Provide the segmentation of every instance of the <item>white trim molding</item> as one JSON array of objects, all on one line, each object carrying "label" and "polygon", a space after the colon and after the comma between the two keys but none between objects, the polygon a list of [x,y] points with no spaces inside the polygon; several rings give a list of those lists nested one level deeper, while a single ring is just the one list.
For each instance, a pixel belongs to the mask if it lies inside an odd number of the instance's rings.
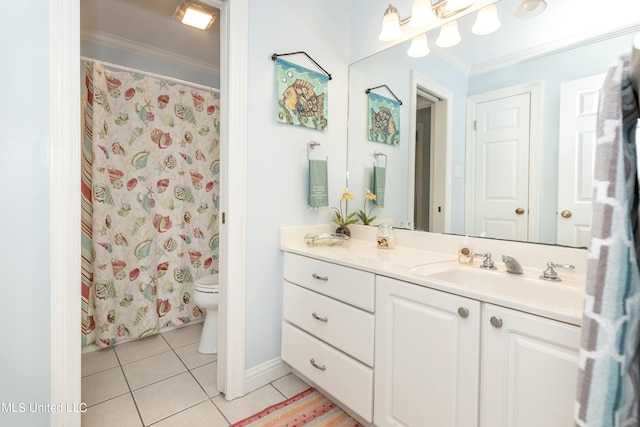
[{"label": "white trim molding", "polygon": [[[80,35],[80,0],[60,0],[49,4],[49,47],[50,149],[50,189],[49,249],[50,255],[50,359],[51,403],[56,404],[73,405],[79,408],[81,403],[80,292],[80,168]],[[51,426],[79,427],[81,423],[80,412],[51,412]]]},{"label": "white trim molding", "polygon": [[82,29],[80,35],[82,40],[130,53],[131,54],[145,57],[154,60],[178,66],[187,69],[207,74],[220,76],[220,67],[211,63],[171,52],[148,45],[119,37],[109,33],[85,29]]},{"label": "white trim molding", "polygon": [[292,371],[291,367],[278,357],[264,363],[246,371],[245,392],[249,393],[288,374]]},{"label": "white trim molding", "polygon": [[219,335],[218,370],[218,387],[224,394],[227,401],[245,395],[245,355],[246,349],[245,334],[246,239],[247,144],[248,140],[248,120],[246,113],[248,106],[247,84],[248,80],[248,0],[233,0],[227,2],[222,11],[221,62],[227,67],[221,77],[221,122],[225,124],[221,129],[221,174],[223,185],[221,189],[221,211],[225,218],[221,228],[221,246],[226,248],[221,254],[220,264],[221,294],[219,307],[220,313]]}]

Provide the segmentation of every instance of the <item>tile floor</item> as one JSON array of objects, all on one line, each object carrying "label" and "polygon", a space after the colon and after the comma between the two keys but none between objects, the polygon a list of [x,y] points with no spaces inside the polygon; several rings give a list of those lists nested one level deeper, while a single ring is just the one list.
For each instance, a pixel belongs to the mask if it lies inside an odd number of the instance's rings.
[{"label": "tile floor", "polygon": [[156,427],[189,426],[226,427],[310,387],[294,375],[290,374],[241,398],[227,402],[216,388],[216,355],[203,355],[196,351],[202,328],[201,324],[192,325],[110,348],[82,354],[82,400],[89,408],[82,415],[82,427],[102,427],[107,426],[130,427],[152,426]]}]

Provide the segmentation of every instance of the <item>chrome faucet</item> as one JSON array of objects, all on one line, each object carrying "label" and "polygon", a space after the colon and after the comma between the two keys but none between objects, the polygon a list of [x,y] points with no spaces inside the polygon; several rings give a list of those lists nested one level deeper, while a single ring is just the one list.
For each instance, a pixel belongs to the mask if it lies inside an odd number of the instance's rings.
[{"label": "chrome faucet", "polygon": [[494,261],[492,260],[492,256],[490,252],[485,252],[487,253],[473,253],[473,256],[484,257],[484,259],[481,265],[480,264],[480,268],[493,270],[497,269],[494,264]]},{"label": "chrome faucet", "polygon": [[502,260],[505,264],[507,272],[514,274],[522,274],[523,272],[522,268],[518,261],[516,259],[506,255],[502,255]]}]

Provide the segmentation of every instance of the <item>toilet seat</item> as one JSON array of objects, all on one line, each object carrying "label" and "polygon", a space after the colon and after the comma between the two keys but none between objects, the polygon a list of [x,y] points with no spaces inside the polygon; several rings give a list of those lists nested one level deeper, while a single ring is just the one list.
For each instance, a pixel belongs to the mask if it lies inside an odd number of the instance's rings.
[{"label": "toilet seat", "polygon": [[195,281],[194,286],[194,290],[205,293],[211,293],[218,294],[219,292],[218,279],[218,275],[208,275],[210,276],[205,276]]},{"label": "toilet seat", "polygon": [[195,284],[194,289],[199,292],[208,293],[212,293],[217,294],[219,293],[219,289],[218,285],[209,285]]}]

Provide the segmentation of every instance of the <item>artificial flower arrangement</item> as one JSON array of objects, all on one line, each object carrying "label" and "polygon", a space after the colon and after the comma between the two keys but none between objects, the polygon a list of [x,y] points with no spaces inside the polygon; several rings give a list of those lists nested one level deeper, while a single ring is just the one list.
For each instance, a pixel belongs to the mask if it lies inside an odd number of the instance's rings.
[{"label": "artificial flower arrangement", "polygon": [[[357,223],[358,219],[353,217],[357,214],[354,212],[348,214],[348,208],[346,200],[352,200],[356,197],[345,187],[343,187],[343,193],[340,199],[339,206],[338,208],[332,207],[335,212],[331,220],[339,226],[335,233],[350,235],[350,231],[348,229],[349,225]],[[345,202],[344,211],[343,208],[343,202]]]},{"label": "artificial flower arrangement", "polygon": [[[363,210],[358,211],[357,215],[360,220],[364,225],[368,225],[375,220],[377,216],[371,214],[375,206],[373,203],[376,199],[376,195],[367,188],[365,196]],[[372,206],[367,213],[367,202],[372,202]]]}]

